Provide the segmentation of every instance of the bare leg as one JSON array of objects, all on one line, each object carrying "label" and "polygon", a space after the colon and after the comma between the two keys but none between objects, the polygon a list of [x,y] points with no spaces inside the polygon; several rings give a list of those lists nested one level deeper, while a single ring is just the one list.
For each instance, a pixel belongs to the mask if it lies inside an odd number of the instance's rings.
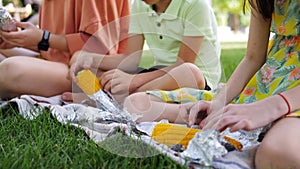
[{"label": "bare leg", "polygon": [[260,169],[283,168],[289,169],[287,168],[300,169],[300,151],[299,153],[300,147],[300,119],[294,118],[284,118],[279,121],[272,127],[263,140],[260,146],[257,151],[255,159],[256,168]]},{"label": "bare leg", "polygon": [[[136,92],[142,92],[148,90],[160,89],[161,90],[173,90],[182,87],[188,87],[195,88],[204,89],[205,85],[205,81],[204,77],[199,68],[195,65],[191,63],[185,63],[173,69],[163,76],[152,81],[140,87]],[[124,100],[130,93],[120,93],[122,94],[117,94],[113,95],[116,100],[121,104]],[[64,93],[63,96],[64,96],[64,100],[68,101],[73,100],[72,98],[72,94],[70,93]]]},{"label": "bare leg", "polygon": [[186,109],[182,109],[180,104],[174,104],[162,102],[161,100],[151,95],[149,95],[143,92],[139,92],[141,93],[136,93],[131,95],[126,98],[124,104],[124,108],[126,108],[128,112],[133,114],[142,115],[142,117],[137,120],[137,122],[150,121],[159,121],[163,119],[167,119],[171,122],[182,123],[186,123],[185,118],[187,118],[183,116],[187,115]]},{"label": "bare leg", "polygon": [[0,49],[0,54],[1,54],[5,57],[21,56],[37,57],[39,54],[39,53],[28,49],[17,47],[10,49]]},{"label": "bare leg", "polygon": [[68,66],[61,63],[48,61],[40,59],[29,57],[14,57],[8,58],[4,60],[0,63],[0,98],[10,98],[18,96],[22,94],[30,94],[43,96],[47,97],[59,94],[66,91],[71,91],[71,81],[66,78],[68,73]]},{"label": "bare leg", "polygon": [[[147,90],[153,90],[157,89],[162,90],[172,90],[177,89],[182,87],[186,87],[204,89],[205,85],[205,79],[199,68],[195,65],[191,63],[185,63],[181,65],[169,71],[169,72],[162,76],[147,83],[139,88],[136,92],[143,92]],[[114,95],[114,96],[119,103],[122,103],[124,100],[130,93],[124,93],[120,95]]]},{"label": "bare leg", "polygon": [[204,77],[199,68],[195,65],[191,63],[185,63],[173,69],[163,76],[152,81],[144,85],[138,89],[139,92],[143,91],[156,89],[165,90],[172,90],[183,87],[188,87],[195,88],[204,89],[205,85],[205,81]]}]

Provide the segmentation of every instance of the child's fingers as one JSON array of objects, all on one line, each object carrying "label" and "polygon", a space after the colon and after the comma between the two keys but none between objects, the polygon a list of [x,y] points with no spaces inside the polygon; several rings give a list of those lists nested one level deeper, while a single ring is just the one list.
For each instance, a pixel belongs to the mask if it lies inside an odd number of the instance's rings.
[{"label": "child's fingers", "polygon": [[111,92],[111,80],[107,81],[103,86],[104,90],[107,91]]},{"label": "child's fingers", "polygon": [[207,121],[207,117],[205,118],[200,122],[199,126],[201,129],[204,128],[205,125]]},{"label": "child's fingers", "polygon": [[194,103],[194,106],[192,106],[189,112],[189,126],[190,126],[194,125],[197,119],[199,111],[200,112],[206,112],[208,110],[209,106],[210,105],[206,102],[202,101],[198,101],[195,105]]}]

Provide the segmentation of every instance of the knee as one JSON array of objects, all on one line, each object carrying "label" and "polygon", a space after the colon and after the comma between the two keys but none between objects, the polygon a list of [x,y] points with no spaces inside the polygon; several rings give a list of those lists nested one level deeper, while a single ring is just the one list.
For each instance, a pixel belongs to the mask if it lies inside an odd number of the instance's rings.
[{"label": "knee", "polygon": [[15,82],[21,77],[22,77],[22,72],[18,71],[18,65],[14,60],[14,59],[9,58],[4,60],[0,63],[0,80],[1,86],[11,87],[14,83]]},{"label": "knee", "polygon": [[[269,155],[273,155],[278,153],[275,147],[277,147],[279,146],[275,144],[274,141],[263,141],[259,146],[256,153],[256,160],[258,160],[258,161],[264,158],[265,159],[266,158],[271,156]],[[262,156],[263,158],[261,158]]]},{"label": "knee", "polygon": [[265,139],[264,139],[260,145],[256,153],[255,160],[255,162],[256,168],[260,169],[277,168],[299,168],[300,166],[300,159],[298,153],[294,151],[298,147],[294,147],[289,143],[291,142],[284,140],[288,138],[270,137]]},{"label": "knee", "polygon": [[124,102],[124,108],[130,113],[141,114],[147,110],[148,110],[150,106],[150,102],[149,98],[147,94],[143,92],[139,93],[135,93],[127,97]]},{"label": "knee", "polygon": [[181,65],[190,72],[192,77],[195,81],[199,89],[204,89],[205,85],[205,79],[200,69],[195,64],[191,63],[184,63]]},{"label": "knee", "polygon": [[271,167],[275,164],[271,164],[271,161],[277,158],[274,156],[278,155],[279,151],[278,149],[278,145],[275,144],[274,141],[270,140],[267,141],[263,141],[258,148],[255,157],[255,164],[256,168],[260,169],[264,169],[273,168]]}]

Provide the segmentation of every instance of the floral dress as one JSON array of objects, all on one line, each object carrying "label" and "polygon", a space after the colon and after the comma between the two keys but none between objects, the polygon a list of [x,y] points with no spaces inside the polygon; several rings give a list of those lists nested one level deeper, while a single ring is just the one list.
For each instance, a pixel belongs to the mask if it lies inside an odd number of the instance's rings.
[{"label": "floral dress", "polygon": [[[233,103],[249,103],[254,102],[290,89],[300,84],[300,0],[275,0],[275,9],[272,17],[271,30],[274,34],[272,39],[270,40],[267,61],[255,75],[253,76],[244,89],[233,101]],[[209,91],[200,90],[188,88],[182,88],[172,91],[148,91],[147,93],[157,96],[168,102],[184,102],[200,100],[210,100],[217,92],[217,90]],[[288,116],[300,116],[300,110],[296,110]]]}]

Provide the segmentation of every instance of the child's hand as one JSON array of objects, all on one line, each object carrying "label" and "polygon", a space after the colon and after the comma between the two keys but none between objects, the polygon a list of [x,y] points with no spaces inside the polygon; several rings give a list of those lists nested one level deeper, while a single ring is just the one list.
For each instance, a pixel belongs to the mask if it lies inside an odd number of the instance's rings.
[{"label": "child's hand", "polygon": [[127,94],[131,93],[137,89],[137,87],[135,82],[133,79],[135,75],[133,75],[126,73],[121,70],[117,69],[112,69],[114,70],[110,70],[102,74],[101,78],[101,83],[106,91],[110,91],[113,94]]},{"label": "child's hand", "polygon": [[274,121],[282,116],[284,112],[280,112],[278,108],[278,103],[273,101],[278,98],[271,97],[266,99],[259,101],[247,104],[230,104],[225,106],[224,109],[219,112],[217,116],[213,116],[209,115],[209,120],[208,118],[207,123],[204,128],[210,128],[214,127],[220,131],[222,131],[229,127],[231,132],[237,131],[241,129],[249,131],[249,130],[253,130],[266,125]]},{"label": "child's hand", "polygon": [[14,47],[17,47],[13,45],[6,42],[1,38],[0,39],[0,49],[10,49]]},{"label": "child's hand", "polygon": [[[205,120],[207,113],[209,110],[211,103],[211,102],[201,100],[195,103],[188,103],[184,104],[180,107],[182,107],[184,111],[181,110],[180,116],[187,121],[188,125],[191,126],[195,124],[197,124]],[[185,112],[187,113],[182,113]],[[201,126],[200,127],[201,129]]]},{"label": "child's hand", "polygon": [[83,51],[78,51],[74,53],[71,59],[69,64],[70,66],[69,72],[69,76],[68,79],[70,79],[70,78],[75,82],[77,81],[76,76],[76,75],[80,70],[85,69],[90,69],[92,68],[93,58],[94,57],[90,56],[89,52]]},{"label": "child's hand", "polygon": [[37,48],[37,45],[42,38],[43,34],[43,31],[31,23],[27,22],[17,22],[16,20],[16,25],[17,27],[22,29],[23,30],[7,32],[3,31],[0,31],[0,34],[3,40],[6,42],[15,46],[28,48],[34,46]]}]

